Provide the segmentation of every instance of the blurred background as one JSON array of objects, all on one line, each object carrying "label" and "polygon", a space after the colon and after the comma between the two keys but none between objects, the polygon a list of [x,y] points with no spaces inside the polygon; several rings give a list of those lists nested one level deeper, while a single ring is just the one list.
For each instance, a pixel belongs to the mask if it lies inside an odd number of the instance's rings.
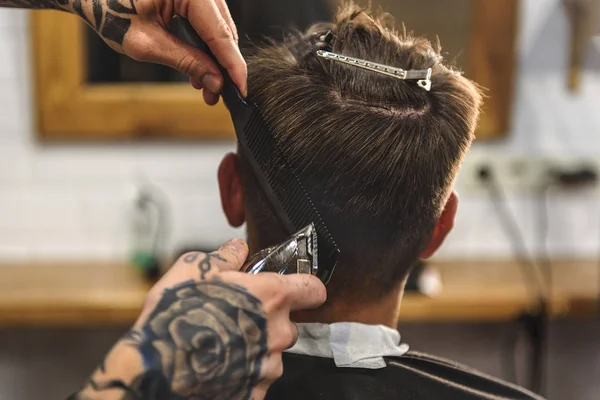
[{"label": "blurred background", "polygon": [[[0,399],[62,398],[75,391],[137,315],[147,287],[185,249],[210,250],[245,231],[229,228],[220,208],[215,171],[224,154],[235,149],[231,124],[223,106],[207,107],[179,74],[160,66],[144,65],[115,54],[75,17],[59,13],[0,10]],[[373,0],[416,33],[440,38],[446,58],[487,89],[488,99],[477,140],[456,183],[461,202],[454,231],[434,260],[415,269],[400,317],[400,333],[413,349],[447,357],[545,394],[549,399],[600,399],[600,260],[600,194],[597,187],[600,168],[600,2],[595,0]],[[337,1],[232,0],[228,2],[246,44],[265,35],[280,37],[291,29],[304,29],[313,22],[330,19]]]}]

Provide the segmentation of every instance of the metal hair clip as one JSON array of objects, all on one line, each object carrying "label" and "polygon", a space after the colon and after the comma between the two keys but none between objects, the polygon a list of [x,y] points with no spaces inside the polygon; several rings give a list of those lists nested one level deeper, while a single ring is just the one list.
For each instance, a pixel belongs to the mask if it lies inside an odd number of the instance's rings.
[{"label": "metal hair clip", "polygon": [[313,55],[315,50],[332,51],[332,41],[334,37],[334,33],[330,30],[325,33],[314,33],[312,37],[312,48],[309,54]]},{"label": "metal hair clip", "polygon": [[328,32],[320,36],[319,39],[321,41],[330,44],[334,36],[333,32],[330,29]]},{"label": "metal hair clip", "polygon": [[423,70],[406,70],[368,61],[342,55],[328,51],[318,50],[317,55],[323,58],[341,62],[350,65],[386,75],[403,80],[417,80],[418,85],[428,91],[431,89],[431,80],[432,70],[431,68]]}]

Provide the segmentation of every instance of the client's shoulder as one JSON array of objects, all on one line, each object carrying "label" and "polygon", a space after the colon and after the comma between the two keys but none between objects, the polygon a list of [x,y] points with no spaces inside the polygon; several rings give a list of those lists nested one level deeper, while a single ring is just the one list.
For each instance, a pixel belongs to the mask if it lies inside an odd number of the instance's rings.
[{"label": "client's shoulder", "polygon": [[541,400],[542,398],[524,389],[484,374],[449,360],[417,352],[409,352],[399,357],[384,357],[387,367],[376,369],[337,367],[331,358],[284,353],[283,357],[284,367],[283,376],[273,384],[266,396],[265,400],[291,400],[320,399],[335,400],[368,399],[394,400],[406,398],[416,400],[442,399],[473,400],[479,399],[532,400]]},{"label": "client's shoulder", "polygon": [[451,393],[458,394],[464,392],[464,395],[456,398],[501,399],[513,399],[542,400],[543,398],[523,388],[483,373],[474,369],[453,361],[421,352],[410,351],[401,357],[394,357],[386,358],[386,363],[389,369],[400,371],[407,371],[413,380],[423,380],[431,390],[423,389],[423,394],[439,394],[438,390],[447,390]]}]

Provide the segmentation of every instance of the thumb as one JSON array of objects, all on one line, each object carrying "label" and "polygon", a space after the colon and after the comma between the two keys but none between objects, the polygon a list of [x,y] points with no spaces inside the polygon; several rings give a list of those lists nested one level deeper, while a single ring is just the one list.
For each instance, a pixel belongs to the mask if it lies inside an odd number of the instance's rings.
[{"label": "thumb", "polygon": [[166,31],[161,27],[157,26],[153,33],[150,54],[141,61],[145,61],[165,65],[175,69],[190,77],[194,82],[198,83],[211,92],[215,93],[219,93],[221,89],[223,80],[218,67],[209,56],[196,47],[189,44]]},{"label": "thumb", "polygon": [[241,239],[233,239],[227,242],[216,251],[212,253],[214,259],[218,260],[215,265],[218,266],[221,271],[239,271],[246,260],[248,255],[248,247],[245,241]]}]

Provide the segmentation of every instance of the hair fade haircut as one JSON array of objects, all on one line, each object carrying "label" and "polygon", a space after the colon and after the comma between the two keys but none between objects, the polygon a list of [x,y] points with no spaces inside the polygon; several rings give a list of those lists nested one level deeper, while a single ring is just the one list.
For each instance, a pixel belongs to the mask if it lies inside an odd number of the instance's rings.
[{"label": "hair fade haircut", "polygon": [[[341,256],[328,288],[329,300],[373,302],[388,294],[402,282],[430,239],[463,159],[474,138],[482,96],[475,84],[443,64],[440,45],[393,29],[389,24],[390,16],[384,12],[376,15],[347,2],[340,9],[334,23],[313,25],[306,33],[292,36],[283,42],[255,49],[248,58],[249,89],[289,161],[300,177],[340,248]],[[250,244],[263,248],[284,240],[287,234],[261,191],[244,155],[240,154]],[[331,52],[405,69],[432,69],[432,89],[428,92],[412,81],[404,81],[316,56],[315,45],[329,29],[333,33]]]}]

